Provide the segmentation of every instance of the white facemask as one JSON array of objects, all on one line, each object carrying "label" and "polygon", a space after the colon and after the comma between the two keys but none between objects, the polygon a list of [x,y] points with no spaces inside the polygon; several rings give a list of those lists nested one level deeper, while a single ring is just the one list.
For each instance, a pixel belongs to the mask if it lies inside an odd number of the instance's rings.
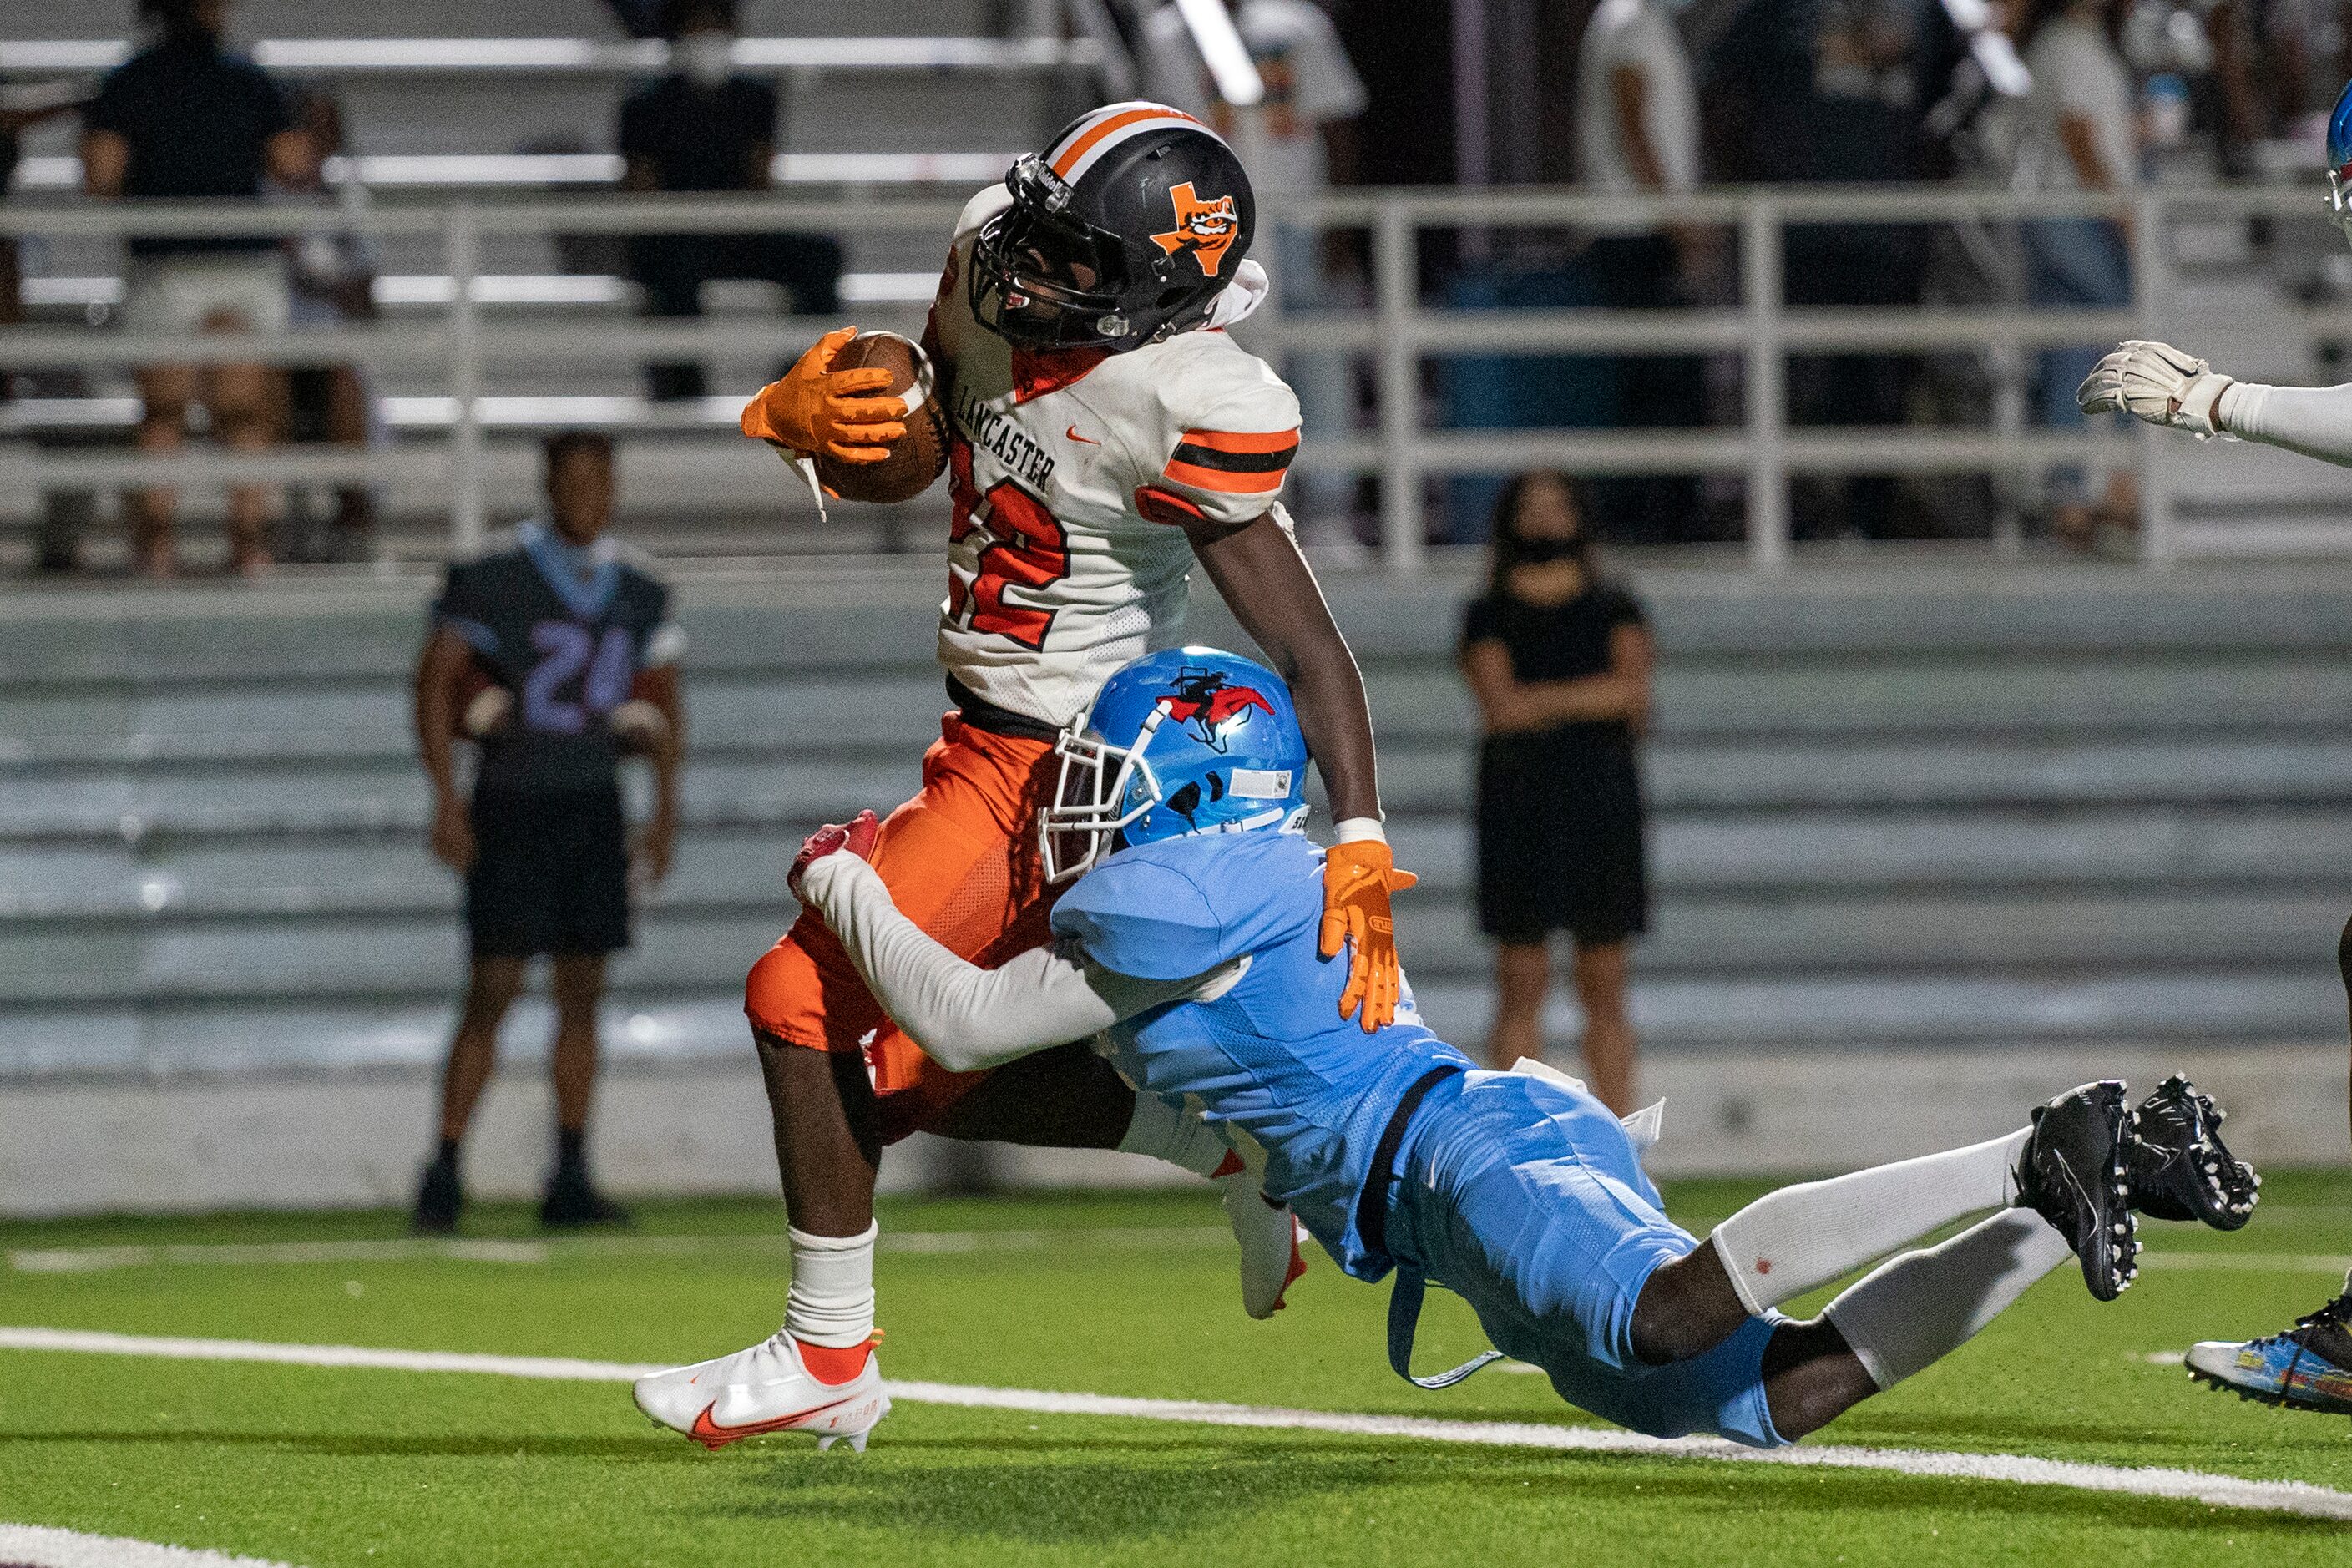
[{"label": "white facemask", "polygon": [[674,42],[671,58],[676,68],[695,86],[708,89],[725,83],[733,74],[732,57],[733,37],[726,31],[704,30],[686,35]]}]

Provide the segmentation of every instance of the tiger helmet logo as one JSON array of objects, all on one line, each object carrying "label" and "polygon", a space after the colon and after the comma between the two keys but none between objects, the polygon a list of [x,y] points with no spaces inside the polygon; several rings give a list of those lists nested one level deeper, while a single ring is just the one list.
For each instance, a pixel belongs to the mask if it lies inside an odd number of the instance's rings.
[{"label": "tiger helmet logo", "polygon": [[1171,230],[1150,237],[1172,258],[1190,251],[1207,278],[1218,275],[1225,254],[1238,237],[1240,228],[1234,197],[1229,195],[1208,199],[1200,198],[1192,181],[1174,184],[1170,191],[1175,226]]}]

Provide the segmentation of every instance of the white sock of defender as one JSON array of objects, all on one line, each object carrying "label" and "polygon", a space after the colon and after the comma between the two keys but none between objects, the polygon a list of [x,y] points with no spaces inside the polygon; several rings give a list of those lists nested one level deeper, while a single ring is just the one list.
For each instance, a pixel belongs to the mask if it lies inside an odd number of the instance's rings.
[{"label": "white sock of defender", "polygon": [[1213,1175],[1230,1152],[1226,1143],[1198,1114],[1173,1106],[1155,1094],[1138,1094],[1132,1122],[1118,1146],[1120,1152],[1150,1155],[1202,1176]]},{"label": "white sock of defender", "polygon": [[790,1335],[806,1344],[838,1349],[856,1348],[872,1338],[875,1328],[876,1294],[873,1282],[873,1260],[879,1224],[871,1224],[863,1234],[850,1238],[815,1236],[788,1226],[792,1268],[784,1325]]},{"label": "white sock of defender", "polygon": [[2031,1209],[2012,1209],[1994,1215],[1933,1248],[1911,1252],[1890,1260],[1833,1300],[1824,1310],[1880,1389],[1887,1389],[1959,1347],[2035,1283],[2075,1256],[2065,1237]]},{"label": "white sock of defender", "polygon": [[2022,1130],[2003,1139],[1772,1191],[1723,1222],[1709,1237],[1748,1312],[1756,1315],[1844,1275],[1943,1226],[1987,1209],[2008,1206],[2017,1199],[2014,1171],[2032,1132]]}]

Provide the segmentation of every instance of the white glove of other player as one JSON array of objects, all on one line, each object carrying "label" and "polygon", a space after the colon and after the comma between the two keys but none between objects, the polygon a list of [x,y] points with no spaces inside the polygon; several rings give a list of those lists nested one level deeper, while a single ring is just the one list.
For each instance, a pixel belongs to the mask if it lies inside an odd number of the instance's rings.
[{"label": "white glove of other player", "polygon": [[2104,357],[2077,390],[2077,403],[2086,415],[2124,411],[2142,421],[2189,431],[2201,439],[2224,435],[2214,420],[2219,401],[2233,378],[2213,372],[2208,362],[2166,343],[2132,339]]}]

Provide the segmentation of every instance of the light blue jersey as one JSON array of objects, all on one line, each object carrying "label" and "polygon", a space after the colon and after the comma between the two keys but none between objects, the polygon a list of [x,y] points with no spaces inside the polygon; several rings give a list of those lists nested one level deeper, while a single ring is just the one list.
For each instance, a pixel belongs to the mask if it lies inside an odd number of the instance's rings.
[{"label": "light blue jersey", "polygon": [[[1702,1356],[1664,1366],[1643,1365],[1631,1350],[1633,1310],[1651,1273],[1697,1245],[1668,1218],[1619,1119],[1582,1088],[1480,1069],[1422,1024],[1407,991],[1393,1025],[1370,1037],[1337,1011],[1348,964],[1318,955],[1322,852],[1293,833],[1253,832],[1166,839],[1120,850],[1078,881],[1054,911],[1054,929],[1097,965],[1140,979],[1189,979],[1247,954],[1249,970],[1222,995],[1161,1005],[1109,1030],[1113,1063],[1139,1089],[1183,1102],[1265,1149],[1265,1193],[1286,1204],[1348,1274],[1370,1280],[1400,1269],[1390,1329],[1391,1363],[1406,1374],[1423,1280],[1447,1285],[1469,1301],[1496,1350],[1542,1368],[1564,1399],[1638,1430],[1663,1436],[1706,1431],[1750,1446],[1779,1447],[1761,1377],[1761,1358],[1780,1319],[1766,1313]],[[1386,1248],[1369,1248],[1355,1224],[1370,1163],[1406,1090],[1435,1068],[1460,1068],[1430,1087],[1381,1179]]]},{"label": "light blue jersey", "polygon": [[1115,1066],[1141,1090],[1197,1105],[1204,1118],[1242,1132],[1266,1151],[1265,1193],[1286,1203],[1347,1273],[1372,1280],[1386,1274],[1390,1258],[1367,1252],[1355,1226],[1357,1205],[1378,1138],[1410,1085],[1437,1065],[1469,1068],[1469,1059],[1422,1025],[1407,986],[1393,1024],[1370,1037],[1337,1008],[1349,966],[1344,957],[1325,960],[1318,952],[1323,852],[1297,834],[1262,832],[1174,838],[1120,850],[1078,881],[1055,907],[1053,928],[1100,966],[1138,978],[1181,980],[1248,954],[1252,964],[1236,985],[1213,1000],[1171,1004],[1119,1024],[1110,1031]]}]

